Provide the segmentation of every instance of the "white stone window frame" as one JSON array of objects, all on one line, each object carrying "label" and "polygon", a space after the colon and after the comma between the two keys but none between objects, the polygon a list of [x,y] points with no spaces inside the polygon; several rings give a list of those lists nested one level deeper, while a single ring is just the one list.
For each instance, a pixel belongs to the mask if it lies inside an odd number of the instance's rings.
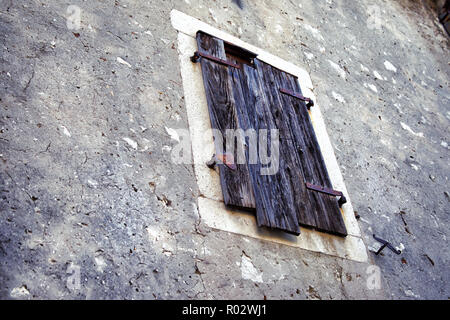
[{"label": "white stone window frame", "polygon": [[[171,24],[178,32],[178,48],[185,103],[188,119],[195,173],[200,194],[198,198],[198,209],[203,223],[214,229],[281,244],[361,262],[368,262],[368,257],[366,247],[362,239],[361,232],[355,217],[353,208],[327,132],[320,108],[312,91],[313,87],[310,76],[306,70],[271,54],[177,10],[171,10]],[[211,134],[211,143],[205,144],[205,134],[211,127],[200,63],[191,63],[190,58],[197,49],[196,34],[199,30],[257,54],[258,59],[297,77],[304,96],[312,98],[315,103],[310,112],[312,122],[332,184],[334,189],[342,191],[348,201],[341,209],[348,234],[345,238],[302,227],[300,236],[294,236],[284,232],[257,227],[255,215],[225,207],[223,200],[219,176],[217,172],[208,168],[204,163],[211,158],[214,151]]]}]

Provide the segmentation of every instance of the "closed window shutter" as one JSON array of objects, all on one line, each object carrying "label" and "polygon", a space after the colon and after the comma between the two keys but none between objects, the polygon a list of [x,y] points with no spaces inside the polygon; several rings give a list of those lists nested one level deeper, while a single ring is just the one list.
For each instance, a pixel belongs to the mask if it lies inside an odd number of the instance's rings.
[{"label": "closed window shutter", "polygon": [[284,89],[301,95],[301,89],[295,77],[255,58],[250,65],[226,54],[223,41],[200,32],[197,35],[199,50],[213,55],[222,60],[237,64],[239,68],[223,64],[207,59],[201,59],[202,69],[212,127],[223,131],[228,128],[241,128],[245,130],[252,128],[257,132],[261,129],[279,129],[279,169],[274,175],[261,175],[261,163],[256,164],[238,165],[235,172],[223,166],[219,167],[221,179],[222,190],[226,204],[256,209],[257,225],[282,230],[296,235],[300,233],[299,225],[346,237],[347,233],[336,197],[306,188],[307,183],[332,189],[332,187],[305,102],[280,91]]},{"label": "closed window shutter", "polygon": [[318,230],[343,236],[348,235],[336,197],[315,191],[306,188],[306,182],[332,189],[332,187],[325,164],[311,121],[305,102],[289,95],[281,93],[280,89],[286,89],[301,95],[301,89],[297,80],[294,76],[279,70],[265,63],[261,63],[261,70],[267,86],[272,88],[272,94],[279,96],[282,105],[284,109],[282,122],[289,126],[286,135],[293,143],[290,147],[296,151],[295,165],[301,168],[302,176],[302,180],[298,180],[297,187],[298,185],[296,196],[299,197],[297,214],[300,225],[309,227],[313,227]]},{"label": "closed window shutter", "polygon": [[[214,142],[217,150],[226,150],[226,129],[235,129],[240,128],[235,99],[233,95],[233,89],[228,67],[214,61],[207,59],[202,59],[201,64],[204,84],[207,100],[212,128],[220,131],[223,138],[223,142],[216,138]],[[224,164],[218,164],[223,197],[226,205],[233,206],[244,209],[255,209],[255,201],[248,168],[246,164],[236,164],[234,169],[230,168]],[[200,53],[205,53],[222,60],[226,60],[224,41],[199,32],[197,36],[198,49]],[[217,158],[223,158],[223,155],[216,154]]]}]

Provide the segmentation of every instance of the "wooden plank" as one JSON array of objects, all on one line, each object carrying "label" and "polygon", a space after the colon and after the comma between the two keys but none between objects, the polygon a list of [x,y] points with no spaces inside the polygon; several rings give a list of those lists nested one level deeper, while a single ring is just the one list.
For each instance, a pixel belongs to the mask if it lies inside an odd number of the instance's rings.
[{"label": "wooden plank", "polygon": [[[271,109],[276,110],[277,118],[277,127],[280,131],[280,148],[284,151],[279,154],[283,157],[288,157],[289,161],[288,169],[293,176],[289,182],[292,184],[295,210],[299,224],[316,227],[317,223],[316,209],[314,208],[315,202],[311,200],[305,185],[305,164],[301,160],[301,153],[304,152],[302,146],[304,137],[301,133],[298,120],[290,102],[286,103],[283,96],[279,91],[281,85],[276,75],[277,69],[261,61],[255,59],[258,75],[262,84],[263,90],[268,98],[268,103]],[[296,143],[298,139],[301,143]]]},{"label": "wooden plank", "polygon": [[[291,96],[281,94],[283,103],[285,107],[285,113],[289,114],[289,120],[293,140],[297,149],[302,150],[298,155],[304,175],[305,181],[311,183],[329,188],[332,188],[332,186],[320,148],[311,121],[308,111],[304,102]],[[310,212],[302,210],[298,210],[298,220],[301,225],[313,227],[318,230],[342,236],[346,236],[347,232],[336,197],[314,191],[307,189],[306,193],[310,203]],[[295,77],[270,66],[266,65],[264,70],[271,69],[276,79],[275,84],[281,87],[275,89],[284,88],[301,94],[301,89]],[[313,224],[310,217],[315,216],[315,221]]]},{"label": "wooden plank", "polygon": [[[211,127],[220,131],[223,138],[222,145],[220,145],[220,139],[215,139],[216,152],[222,150],[226,153],[226,130],[239,128],[238,118],[236,113],[235,100],[233,96],[233,91],[228,69],[234,69],[207,59],[202,58],[201,63],[203,79],[207,100],[211,123]],[[247,165],[245,164],[236,164],[236,170],[233,170],[223,164],[218,164],[220,179],[224,201],[226,205],[246,209],[254,210],[255,206],[255,199]],[[226,60],[226,58],[223,41],[206,34],[199,32],[197,35],[198,51],[212,55],[220,59]]]},{"label": "wooden plank", "polygon": [[[256,214],[258,226],[263,226],[282,230],[296,235],[300,234],[300,230],[296,212],[296,199],[295,194],[299,176],[301,173],[300,168],[293,166],[292,151],[291,146],[280,143],[280,152],[278,172],[270,175],[265,175],[261,174],[261,163],[249,165],[250,176],[254,187],[254,193],[256,201]],[[260,134],[259,129],[280,129],[280,136],[287,129],[280,117],[281,105],[273,103],[270,95],[267,95],[263,88],[257,69],[247,65],[242,65],[242,69],[233,72],[236,78],[240,76],[241,86],[236,83],[234,87],[235,97],[243,95],[240,99],[246,106],[246,112],[239,112],[240,117],[242,117],[242,123],[246,123],[246,127],[255,129]],[[273,162],[269,165],[276,165]]]}]

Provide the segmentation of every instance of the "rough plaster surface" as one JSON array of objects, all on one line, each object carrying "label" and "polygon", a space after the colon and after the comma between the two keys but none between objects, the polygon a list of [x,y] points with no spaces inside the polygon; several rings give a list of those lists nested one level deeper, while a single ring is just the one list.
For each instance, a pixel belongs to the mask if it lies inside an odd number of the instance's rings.
[{"label": "rough plaster surface", "polygon": [[[69,298],[81,299],[98,298],[276,298],[299,299],[393,298],[406,299],[450,297],[448,265],[449,209],[449,97],[448,40],[427,2],[376,1],[383,22],[378,30],[369,23],[373,1],[260,1],[249,6],[245,0],[242,10],[229,0],[207,1],[12,1],[0,1],[1,84],[0,173],[0,297],[7,299]],[[354,209],[362,217],[359,221],[365,243],[370,247],[376,246],[370,235],[374,233],[405,249],[399,257],[388,251],[382,256],[369,255],[370,263],[360,263],[209,228],[199,216],[197,199],[199,195],[193,166],[173,164],[170,153],[176,142],[165,128],[188,128],[177,49],[177,33],[170,23],[170,10],[176,9],[308,70]],[[78,5],[82,10],[82,23],[78,38],[66,25],[67,6]],[[381,290],[369,290],[366,269],[371,263],[381,267],[383,280]],[[69,289],[67,269],[75,264],[80,267],[80,289]]]}]

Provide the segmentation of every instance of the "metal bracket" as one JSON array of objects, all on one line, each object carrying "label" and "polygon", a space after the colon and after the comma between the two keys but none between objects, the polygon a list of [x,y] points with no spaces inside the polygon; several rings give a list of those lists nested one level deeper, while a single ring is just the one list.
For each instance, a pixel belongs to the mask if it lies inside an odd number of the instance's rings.
[{"label": "metal bracket", "polygon": [[216,160],[215,153],[210,160],[206,162],[206,166],[210,168],[210,169],[214,169],[217,162]]},{"label": "metal bracket", "polygon": [[237,168],[235,162],[234,164],[234,159],[233,155],[229,153],[224,153],[226,154],[217,154],[219,155],[214,154],[210,160],[206,162],[206,164],[210,169],[214,169],[217,164],[223,164],[227,167],[232,170],[236,170]]},{"label": "metal bracket", "polygon": [[316,185],[306,182],[306,185],[307,189],[313,190],[318,192],[334,196],[339,197],[340,197],[338,200],[339,207],[343,207],[341,206],[347,202],[347,201],[345,197],[342,192],[334,190],[330,188],[325,187]]},{"label": "metal bracket", "polygon": [[221,59],[208,54],[197,51],[195,51],[193,56],[190,57],[190,60],[195,63],[199,62],[202,57],[204,58],[223,65],[229,66],[240,69],[240,65],[230,62],[226,60]]},{"label": "metal bracket", "polygon": [[280,88],[280,92],[291,96],[299,99],[303,101],[307,102],[306,106],[308,110],[315,105],[312,99],[305,97],[299,94],[289,90],[282,88]]},{"label": "metal bracket", "polygon": [[387,241],[377,237],[375,236],[377,235],[373,234],[374,239],[381,243],[382,243],[382,245],[375,254],[377,255],[386,247],[387,247],[392,251],[398,255],[401,254],[401,251],[395,248],[388,242]]}]

